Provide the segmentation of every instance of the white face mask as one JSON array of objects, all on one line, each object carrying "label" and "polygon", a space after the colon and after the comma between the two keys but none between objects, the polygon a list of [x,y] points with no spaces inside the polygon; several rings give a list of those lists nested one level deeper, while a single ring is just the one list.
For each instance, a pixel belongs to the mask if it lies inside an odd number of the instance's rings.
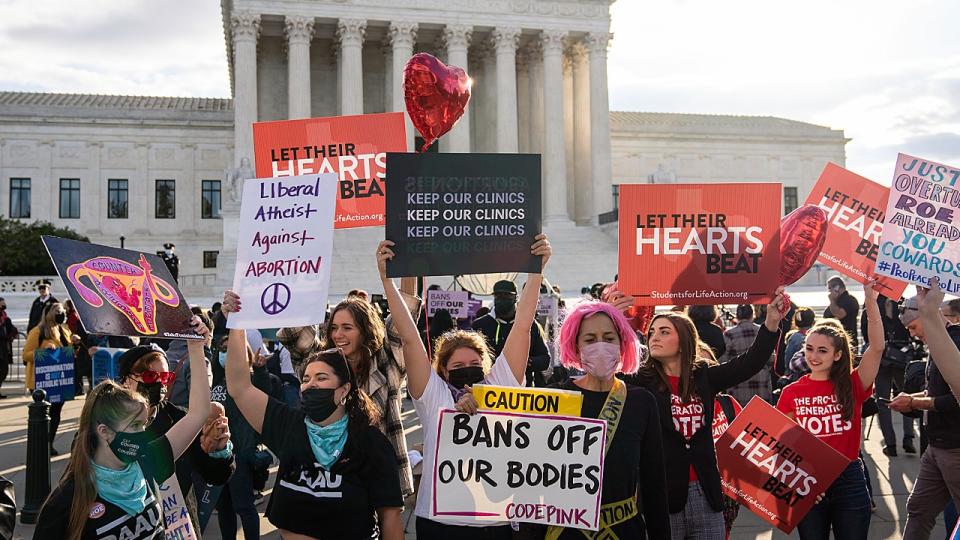
[{"label": "white face mask", "polygon": [[171,256],[173,254],[173,250],[171,249],[167,249],[166,248],[165,253],[167,256]]}]

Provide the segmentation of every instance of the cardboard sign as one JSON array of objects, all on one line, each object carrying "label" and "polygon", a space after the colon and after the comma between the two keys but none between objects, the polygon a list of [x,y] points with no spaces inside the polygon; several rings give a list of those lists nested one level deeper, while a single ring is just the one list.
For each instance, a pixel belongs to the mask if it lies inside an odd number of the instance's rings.
[{"label": "cardboard sign", "polygon": [[620,191],[619,235],[619,289],[637,298],[640,305],[742,304],[767,303],[778,284],[779,249],[768,249],[779,246],[781,185],[776,183],[751,183],[747,184],[638,184],[622,185]]},{"label": "cardboard sign", "polygon": [[[828,163],[824,169],[806,201],[823,209],[828,218],[829,227],[823,248],[817,260],[860,283],[866,283],[874,274],[889,192],[889,188],[876,183],[832,163]],[[905,282],[881,277],[877,282],[881,294],[896,301],[900,299],[906,286]]]},{"label": "cardboard sign", "polygon": [[253,123],[253,130],[256,176],[260,178],[337,173],[335,229],[384,225],[386,152],[406,152],[407,146],[403,113],[391,113]]},{"label": "cardboard sign", "polygon": [[558,307],[558,297],[552,294],[540,294],[537,309],[537,317],[550,317],[556,314]]},{"label": "cardboard sign", "polygon": [[404,154],[388,153],[387,179],[391,187],[387,194],[386,238],[394,242],[395,259],[387,262],[388,277],[459,275],[505,272],[539,272],[542,268],[541,257],[529,254],[541,226],[541,172],[539,155],[509,154]]},{"label": "cardboard sign", "polygon": [[481,521],[516,521],[597,530],[599,525],[606,426],[603,420],[502,412],[482,412],[472,415],[443,409],[440,414],[434,470],[429,472],[430,478],[423,480],[433,482],[433,499],[430,503],[430,517],[440,520],[451,518]]},{"label": "cardboard sign", "polygon": [[554,389],[515,387],[506,387],[490,385],[478,384],[472,387],[472,392],[480,410],[521,412],[535,414],[575,417],[580,417],[583,398],[582,393],[574,391]]},{"label": "cardboard sign", "polygon": [[483,307],[483,301],[478,299],[470,298],[468,301],[468,317],[475,317],[480,308]]},{"label": "cardboard sign", "polygon": [[165,540],[196,540],[197,536],[190,518],[185,499],[180,488],[176,475],[172,475],[159,486],[158,491],[164,515]]},{"label": "cardboard sign", "polygon": [[104,380],[109,379],[116,380],[118,372],[118,365],[119,357],[128,349],[116,348],[98,347],[91,359],[92,363],[92,372],[93,386],[95,386]]},{"label": "cardboard sign", "polygon": [[203,339],[189,326],[193,315],[170,272],[159,256],[145,253],[43,235],[43,242],[78,312],[83,328],[89,333],[111,335],[174,339]]},{"label": "cardboard sign", "polygon": [[468,307],[469,293],[465,291],[450,291],[431,290],[427,292],[428,316],[436,315],[436,311],[442,309],[447,310],[454,319],[466,318],[468,314]]},{"label": "cardboard sign", "polygon": [[886,276],[927,287],[931,278],[937,276],[945,294],[960,295],[960,200],[957,183],[960,178],[960,169],[899,153],[886,212],[886,219],[880,241],[880,253],[877,259],[876,274]]},{"label": "cardboard sign", "polygon": [[828,488],[849,463],[848,459],[760,398],[755,396],[734,420],[715,444],[718,467],[724,492],[772,525],[789,534],[815,503],[817,496]]},{"label": "cardboard sign", "polygon": [[331,272],[336,174],[325,174],[266,179],[251,179],[245,182],[240,214],[236,269],[232,286],[243,302],[243,309],[230,315],[227,321],[228,328],[247,328],[251,329],[306,326],[323,322]]},{"label": "cardboard sign", "polygon": [[53,349],[45,348],[38,348],[35,353],[34,361],[35,379],[35,389],[43,389],[46,393],[46,400],[52,404],[73,400],[75,396],[74,363],[74,347],[62,347]]}]

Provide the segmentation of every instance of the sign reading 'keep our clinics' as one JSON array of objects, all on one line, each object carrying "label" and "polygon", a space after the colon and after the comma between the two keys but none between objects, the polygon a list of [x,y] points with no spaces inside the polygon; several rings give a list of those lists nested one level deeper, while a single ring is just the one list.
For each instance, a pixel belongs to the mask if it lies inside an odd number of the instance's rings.
[{"label": "sign reading 'keep our clinics'", "polygon": [[337,174],[326,174],[248,180],[244,183],[233,288],[243,301],[243,310],[230,315],[227,325],[231,328],[274,328],[312,325],[323,321],[330,280],[334,213],[336,198]]},{"label": "sign reading 'keep our clinics'", "polygon": [[885,221],[876,268],[877,274],[925,286],[932,277],[938,277],[942,288],[947,294],[960,295],[960,200],[960,169],[943,164],[899,153],[888,202]]}]

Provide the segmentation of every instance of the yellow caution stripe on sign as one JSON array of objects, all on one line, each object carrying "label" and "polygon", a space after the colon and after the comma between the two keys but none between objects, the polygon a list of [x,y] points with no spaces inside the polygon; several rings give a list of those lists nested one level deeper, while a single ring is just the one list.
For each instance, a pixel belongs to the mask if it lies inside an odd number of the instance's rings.
[{"label": "yellow caution stripe on sign", "polygon": [[553,389],[495,386],[478,384],[473,387],[473,394],[480,410],[486,410],[520,412],[534,414],[568,416],[579,417],[581,413],[582,402],[583,398],[581,392]]}]

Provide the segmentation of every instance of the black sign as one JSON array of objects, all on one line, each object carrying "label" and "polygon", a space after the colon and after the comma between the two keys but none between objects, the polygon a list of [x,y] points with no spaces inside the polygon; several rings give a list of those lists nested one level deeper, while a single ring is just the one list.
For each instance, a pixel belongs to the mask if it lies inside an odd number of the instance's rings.
[{"label": "black sign", "polygon": [[530,255],[530,249],[541,229],[541,156],[533,154],[479,154],[387,153],[386,238],[394,242],[395,259],[387,263],[387,276],[392,277],[479,274],[502,272],[540,272],[542,257]]},{"label": "black sign", "polygon": [[170,339],[202,339],[188,324],[193,315],[170,272],[159,256],[144,253],[43,235],[43,242],[78,312],[82,325],[88,333]]}]

